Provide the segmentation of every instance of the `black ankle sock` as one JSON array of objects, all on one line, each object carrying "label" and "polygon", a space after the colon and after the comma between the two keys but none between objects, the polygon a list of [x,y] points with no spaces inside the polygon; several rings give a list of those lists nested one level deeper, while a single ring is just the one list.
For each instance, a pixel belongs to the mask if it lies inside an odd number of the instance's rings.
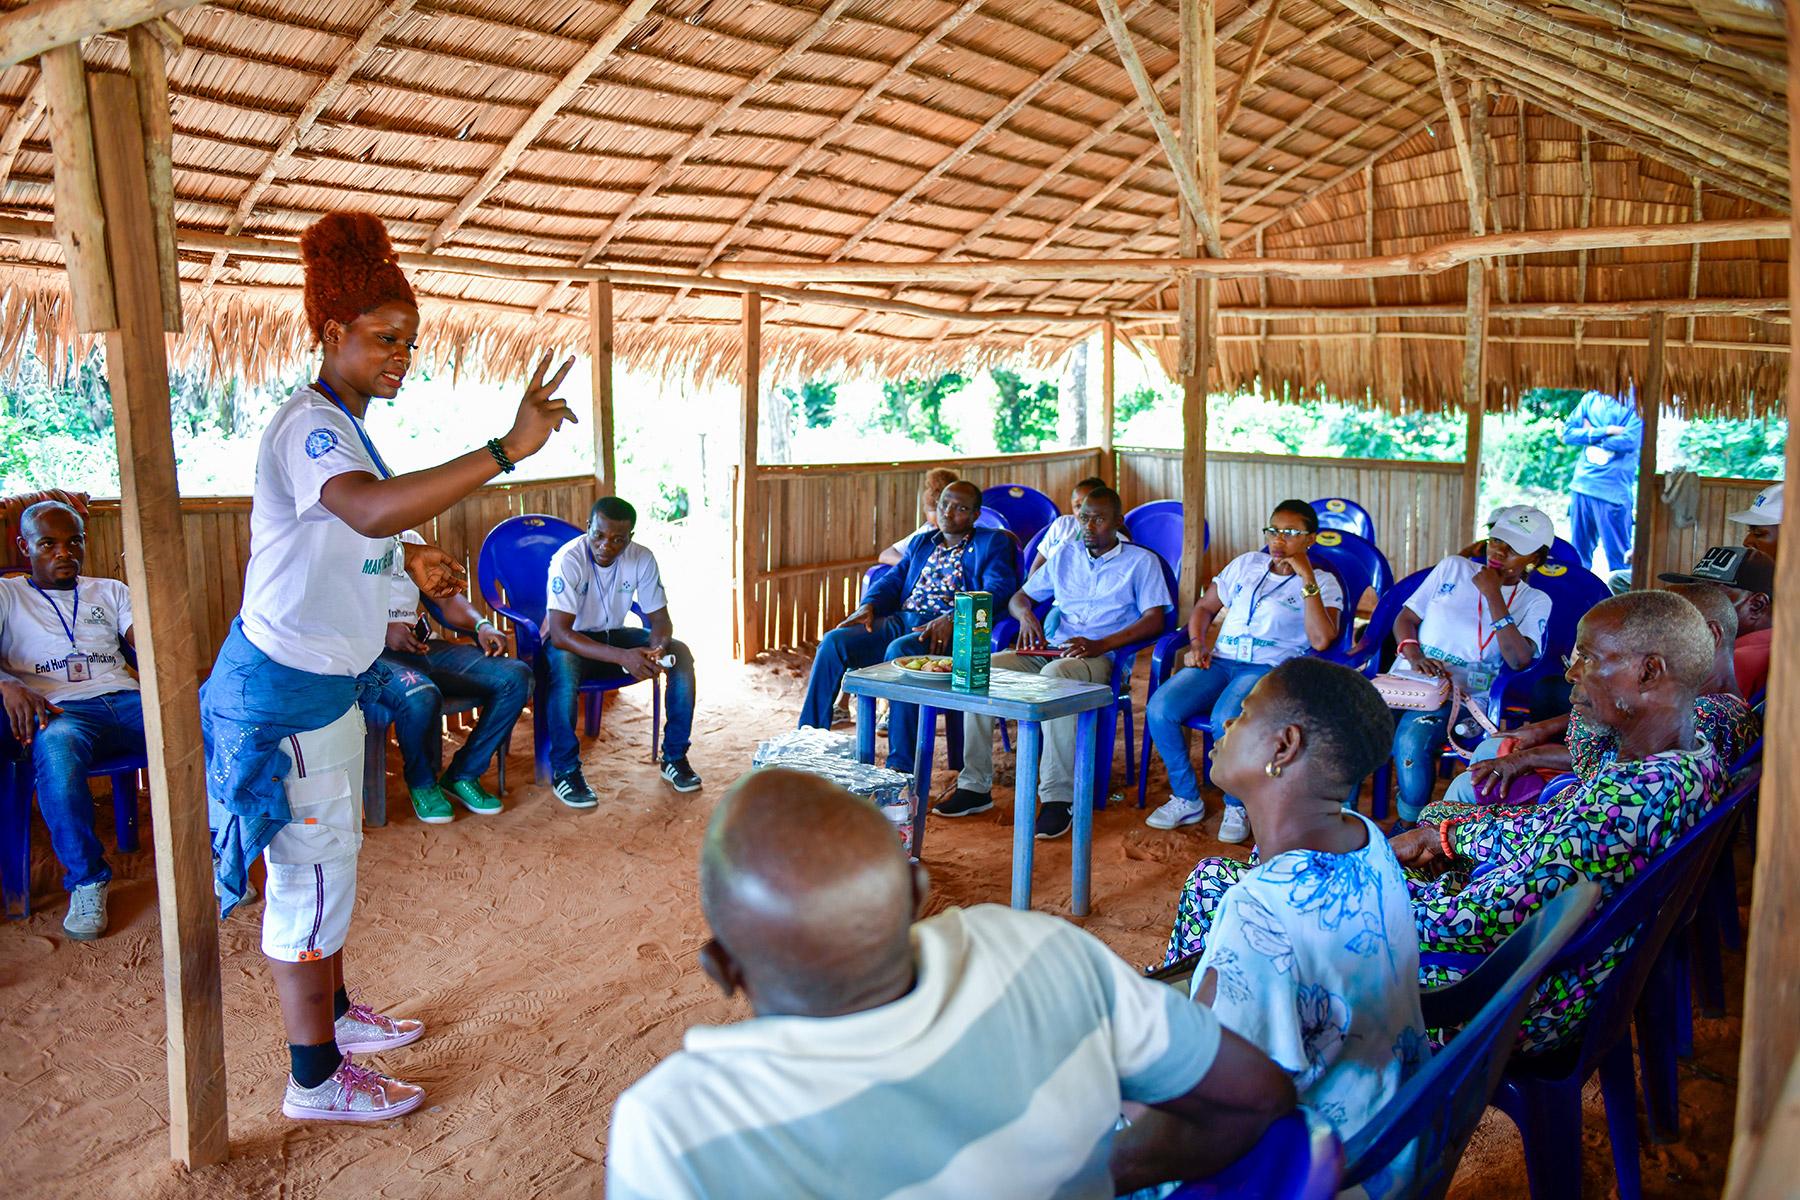
[{"label": "black ankle sock", "polygon": [[334,1039],[317,1045],[304,1045],[289,1043],[291,1073],[296,1083],[303,1088],[314,1088],[325,1082],[338,1069],[343,1056]]},{"label": "black ankle sock", "polygon": [[335,990],[333,999],[334,1021],[342,1018],[350,1010],[350,1002],[345,988],[341,986]]}]

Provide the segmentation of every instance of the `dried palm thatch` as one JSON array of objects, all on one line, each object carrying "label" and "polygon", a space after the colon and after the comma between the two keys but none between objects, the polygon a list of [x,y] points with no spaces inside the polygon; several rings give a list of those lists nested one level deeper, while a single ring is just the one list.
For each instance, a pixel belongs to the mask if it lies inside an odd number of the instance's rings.
[{"label": "dried palm thatch", "polygon": [[[1097,8],[1083,0],[247,0],[223,0],[174,15],[186,48],[170,60],[177,222],[185,232],[291,239],[322,211],[353,205],[382,215],[400,246],[540,269],[587,265],[729,274],[735,262],[935,262],[1173,254],[1177,240],[1176,180]],[[1628,7],[1616,0],[1217,0],[1224,252],[1340,256],[1415,250],[1469,231],[1464,182],[1446,137],[1432,49],[1447,61],[1458,106],[1471,79],[1492,81],[1490,228],[1510,231],[1772,214],[1787,209],[1785,77],[1779,23],[1718,0]],[[1134,342],[1163,344],[1166,327],[1133,315],[1173,302],[1166,286],[1093,281],[1011,282],[974,277],[838,290],[993,317],[975,322],[790,299],[765,317],[765,359],[776,368],[926,369],[1013,354],[1050,359],[1111,315]],[[1696,412],[1754,412],[1778,407],[1787,358],[1760,346],[1785,341],[1785,241],[1530,256],[1489,271],[1496,313],[1517,302],[1769,300],[1764,311],[1671,319],[1671,387]],[[1225,319],[1218,382],[1326,394],[1389,407],[1445,407],[1459,398],[1462,321],[1435,315],[1294,319]],[[187,325],[177,359],[260,380],[306,355],[292,261],[216,247],[182,252]],[[451,368],[517,375],[540,348],[584,342],[586,290],[563,282],[417,271],[430,357]],[[1617,385],[1640,374],[1647,319],[1497,318],[1491,326],[1490,404],[1539,383]],[[616,351],[626,363],[715,377],[738,370],[737,297],[681,284],[619,288]],[[52,359],[73,339],[54,248],[0,237],[0,348],[11,362],[27,337]],[[35,66],[0,70],[0,216],[49,219],[51,160]],[[1231,281],[1220,289],[1228,308],[1306,308],[1459,302],[1462,271],[1372,282]],[[1177,0],[1118,0],[1147,85],[1175,113]],[[91,70],[124,69],[123,41],[99,36],[83,47]]]}]

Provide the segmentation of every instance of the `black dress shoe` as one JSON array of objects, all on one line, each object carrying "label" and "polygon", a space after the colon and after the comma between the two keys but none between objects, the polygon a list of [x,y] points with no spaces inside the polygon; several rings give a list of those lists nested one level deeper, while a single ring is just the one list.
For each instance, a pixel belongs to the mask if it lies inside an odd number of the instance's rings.
[{"label": "black dress shoe", "polygon": [[993,806],[990,794],[977,792],[958,787],[951,796],[934,807],[932,811],[939,815],[951,818],[963,817],[991,810]]},{"label": "black dress shoe", "polygon": [[1062,837],[1069,833],[1072,826],[1072,805],[1068,803],[1045,802],[1040,806],[1035,823],[1035,837],[1039,840],[1048,840]]}]

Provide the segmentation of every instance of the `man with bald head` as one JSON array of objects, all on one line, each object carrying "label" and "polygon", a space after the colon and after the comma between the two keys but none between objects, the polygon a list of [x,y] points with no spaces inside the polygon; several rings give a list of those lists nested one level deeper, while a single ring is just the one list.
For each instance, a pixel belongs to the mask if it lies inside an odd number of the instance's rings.
[{"label": "man with bald head", "polygon": [[[1436,804],[1423,810],[1419,826],[1389,842],[1403,866],[1448,868],[1412,888],[1424,987],[1442,986],[1471,968],[1470,956],[1488,953],[1568,883],[1585,877],[1600,886],[1602,903],[1668,850],[1726,793],[1729,764],[1697,729],[1696,700],[1714,672],[1715,643],[1704,617],[1690,601],[1664,591],[1633,591],[1600,602],[1582,618],[1567,671],[1576,716],[1605,740],[1609,756],[1588,776],[1546,802],[1525,807]],[[1578,1035],[1596,990],[1612,968],[1615,957],[1603,952],[1591,961],[1551,976],[1539,987],[1520,1032],[1522,1050],[1556,1050]]]},{"label": "man with bald head", "polygon": [[111,874],[94,828],[93,802],[86,777],[93,762],[145,751],[142,709],[137,681],[127,668],[124,646],[135,646],[129,590],[121,581],[80,575],[86,546],[84,522],[72,508],[54,500],[29,506],[20,517],[19,550],[30,560],[30,575],[0,578],[0,693],[7,716],[0,734],[0,759],[10,762],[30,756],[39,806],[71,896],[63,929],[74,940],[92,940],[106,931],[106,892]]},{"label": "man with bald head", "polygon": [[[609,1135],[607,1192],[611,1200],[828,1197],[1111,1197],[1119,1187],[1208,1173],[1240,1156],[1295,1099],[1287,1074],[1177,989],[1147,981],[1090,935],[1052,917],[985,905],[914,922],[928,890],[924,870],[909,864],[888,822],[874,807],[816,776],[769,767],[741,779],[720,803],[705,838],[701,861],[702,905],[713,936],[701,951],[702,966],[727,994],[744,993],[756,1016],[732,1026],[691,1028],[680,1050],[619,1097]],[[1181,1118],[1179,1139],[1151,1150],[1116,1179],[1109,1158],[1123,1100],[1147,1104]]]}]

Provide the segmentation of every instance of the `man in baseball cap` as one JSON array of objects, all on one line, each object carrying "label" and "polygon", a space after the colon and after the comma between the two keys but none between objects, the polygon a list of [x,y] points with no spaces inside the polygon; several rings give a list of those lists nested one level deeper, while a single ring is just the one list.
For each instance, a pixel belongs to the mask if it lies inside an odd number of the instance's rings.
[{"label": "man in baseball cap", "polygon": [[[1712,584],[1722,587],[1730,598],[1739,618],[1739,632],[1734,656],[1739,685],[1745,695],[1754,700],[1765,690],[1772,640],[1772,613],[1775,585],[1775,561],[1767,554],[1745,545],[1710,547],[1690,573],[1663,573],[1658,576],[1663,582]],[[1779,509],[1779,494],[1774,502]]]},{"label": "man in baseball cap", "polygon": [[1726,519],[1746,526],[1742,545],[1762,552],[1772,559],[1776,558],[1783,508],[1784,483],[1776,482],[1762,489],[1747,509],[1729,514]]}]

